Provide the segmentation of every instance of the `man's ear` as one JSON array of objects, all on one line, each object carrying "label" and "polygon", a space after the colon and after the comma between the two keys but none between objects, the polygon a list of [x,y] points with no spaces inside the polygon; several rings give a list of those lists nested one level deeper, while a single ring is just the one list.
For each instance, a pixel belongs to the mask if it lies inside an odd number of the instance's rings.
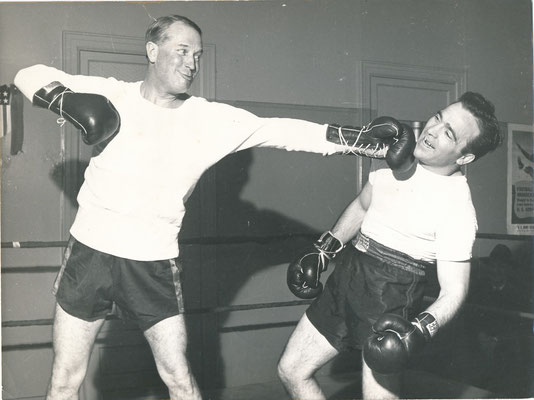
[{"label": "man's ear", "polygon": [[150,41],[146,43],[146,52],[149,62],[154,63],[157,57],[158,51],[158,45]]},{"label": "man's ear", "polygon": [[456,160],[456,163],[461,166],[464,165],[468,164],[474,161],[475,159],[475,155],[471,153],[469,153],[462,156]]}]

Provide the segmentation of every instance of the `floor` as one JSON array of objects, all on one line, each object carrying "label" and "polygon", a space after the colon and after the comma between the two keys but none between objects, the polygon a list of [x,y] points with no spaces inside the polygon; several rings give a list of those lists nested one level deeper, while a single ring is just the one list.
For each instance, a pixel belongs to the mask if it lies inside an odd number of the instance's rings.
[{"label": "floor", "polygon": [[[417,371],[408,371],[405,376],[406,398],[429,399],[472,399],[495,398],[490,392],[458,382],[447,380],[425,372]],[[205,400],[289,400],[288,396],[279,381],[261,383],[229,388],[208,393],[204,393]],[[341,375],[317,377],[319,382],[328,399],[334,400],[349,400],[361,398],[360,374],[355,373]]]}]

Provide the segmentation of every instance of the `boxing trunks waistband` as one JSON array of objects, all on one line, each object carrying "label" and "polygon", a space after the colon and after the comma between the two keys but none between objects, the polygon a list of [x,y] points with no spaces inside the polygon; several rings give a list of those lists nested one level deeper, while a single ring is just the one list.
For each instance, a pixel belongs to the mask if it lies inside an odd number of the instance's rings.
[{"label": "boxing trunks waistband", "polygon": [[365,254],[376,259],[383,261],[393,266],[421,276],[425,276],[426,268],[434,265],[432,262],[415,259],[406,254],[391,248],[385,246],[360,232],[358,232],[357,236],[352,240],[352,244],[356,249]]}]

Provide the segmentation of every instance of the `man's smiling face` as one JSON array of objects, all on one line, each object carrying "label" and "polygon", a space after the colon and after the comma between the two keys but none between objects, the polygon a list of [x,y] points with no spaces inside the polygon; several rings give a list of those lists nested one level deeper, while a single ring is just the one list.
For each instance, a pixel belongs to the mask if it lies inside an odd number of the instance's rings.
[{"label": "man's smiling face", "polygon": [[161,90],[171,95],[176,95],[184,93],[188,90],[199,70],[200,58],[202,54],[202,42],[200,34],[193,28],[181,22],[175,22],[165,32],[164,40],[157,44],[152,45],[148,55],[149,59],[153,64],[154,71],[158,81],[158,85]]},{"label": "man's smiling face", "polygon": [[429,119],[418,139],[414,154],[421,164],[437,173],[448,175],[458,169],[458,166],[468,163],[473,159],[472,155],[461,153],[468,142],[481,133],[475,117],[459,103],[453,103]]}]

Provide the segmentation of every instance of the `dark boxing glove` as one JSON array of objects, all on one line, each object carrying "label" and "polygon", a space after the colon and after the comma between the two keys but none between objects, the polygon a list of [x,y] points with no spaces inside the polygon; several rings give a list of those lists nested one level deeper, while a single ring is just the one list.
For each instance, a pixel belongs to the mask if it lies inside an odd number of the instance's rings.
[{"label": "dark boxing glove", "polygon": [[304,299],[310,299],[314,298],[320,294],[323,287],[320,281],[320,276],[322,272],[326,271],[329,261],[334,258],[337,253],[342,250],[344,246],[342,242],[335,238],[331,232],[327,230],[312,246],[312,248],[304,252],[293,262],[288,266],[287,273],[287,283],[290,290],[295,296]]},{"label": "dark boxing glove", "polygon": [[82,141],[89,145],[94,145],[112,137],[119,131],[120,125],[120,117],[117,111],[113,105],[106,97],[97,94],[83,93],[76,93],[62,85],[60,82],[55,81],[40,89],[35,93],[32,100],[33,104],[40,107],[49,109],[60,116],[58,123],[63,124],[65,120],[73,124],[77,129],[81,130]]},{"label": "dark boxing glove", "polygon": [[389,374],[401,372],[406,366],[411,356],[420,352],[426,343],[437,333],[438,325],[434,317],[429,313],[423,311],[415,320],[411,322],[398,315],[390,314],[385,314],[380,317],[372,327],[374,333],[369,337],[364,345],[363,352],[363,356],[366,363],[372,370],[381,374]]},{"label": "dark boxing glove", "polygon": [[411,159],[416,145],[415,135],[412,128],[406,124],[402,124],[402,129],[394,142],[390,145],[386,154],[386,161],[389,167],[393,170],[395,170],[403,166],[406,161]]},{"label": "dark boxing glove", "polygon": [[386,159],[386,160],[391,169],[398,169],[411,155],[415,147],[415,137],[413,131],[406,125],[402,124],[394,118],[386,116],[382,116],[375,119],[367,126],[362,127],[342,126],[335,124],[328,125],[327,130],[327,140],[331,142],[345,146],[344,154],[351,154],[374,158]]}]

